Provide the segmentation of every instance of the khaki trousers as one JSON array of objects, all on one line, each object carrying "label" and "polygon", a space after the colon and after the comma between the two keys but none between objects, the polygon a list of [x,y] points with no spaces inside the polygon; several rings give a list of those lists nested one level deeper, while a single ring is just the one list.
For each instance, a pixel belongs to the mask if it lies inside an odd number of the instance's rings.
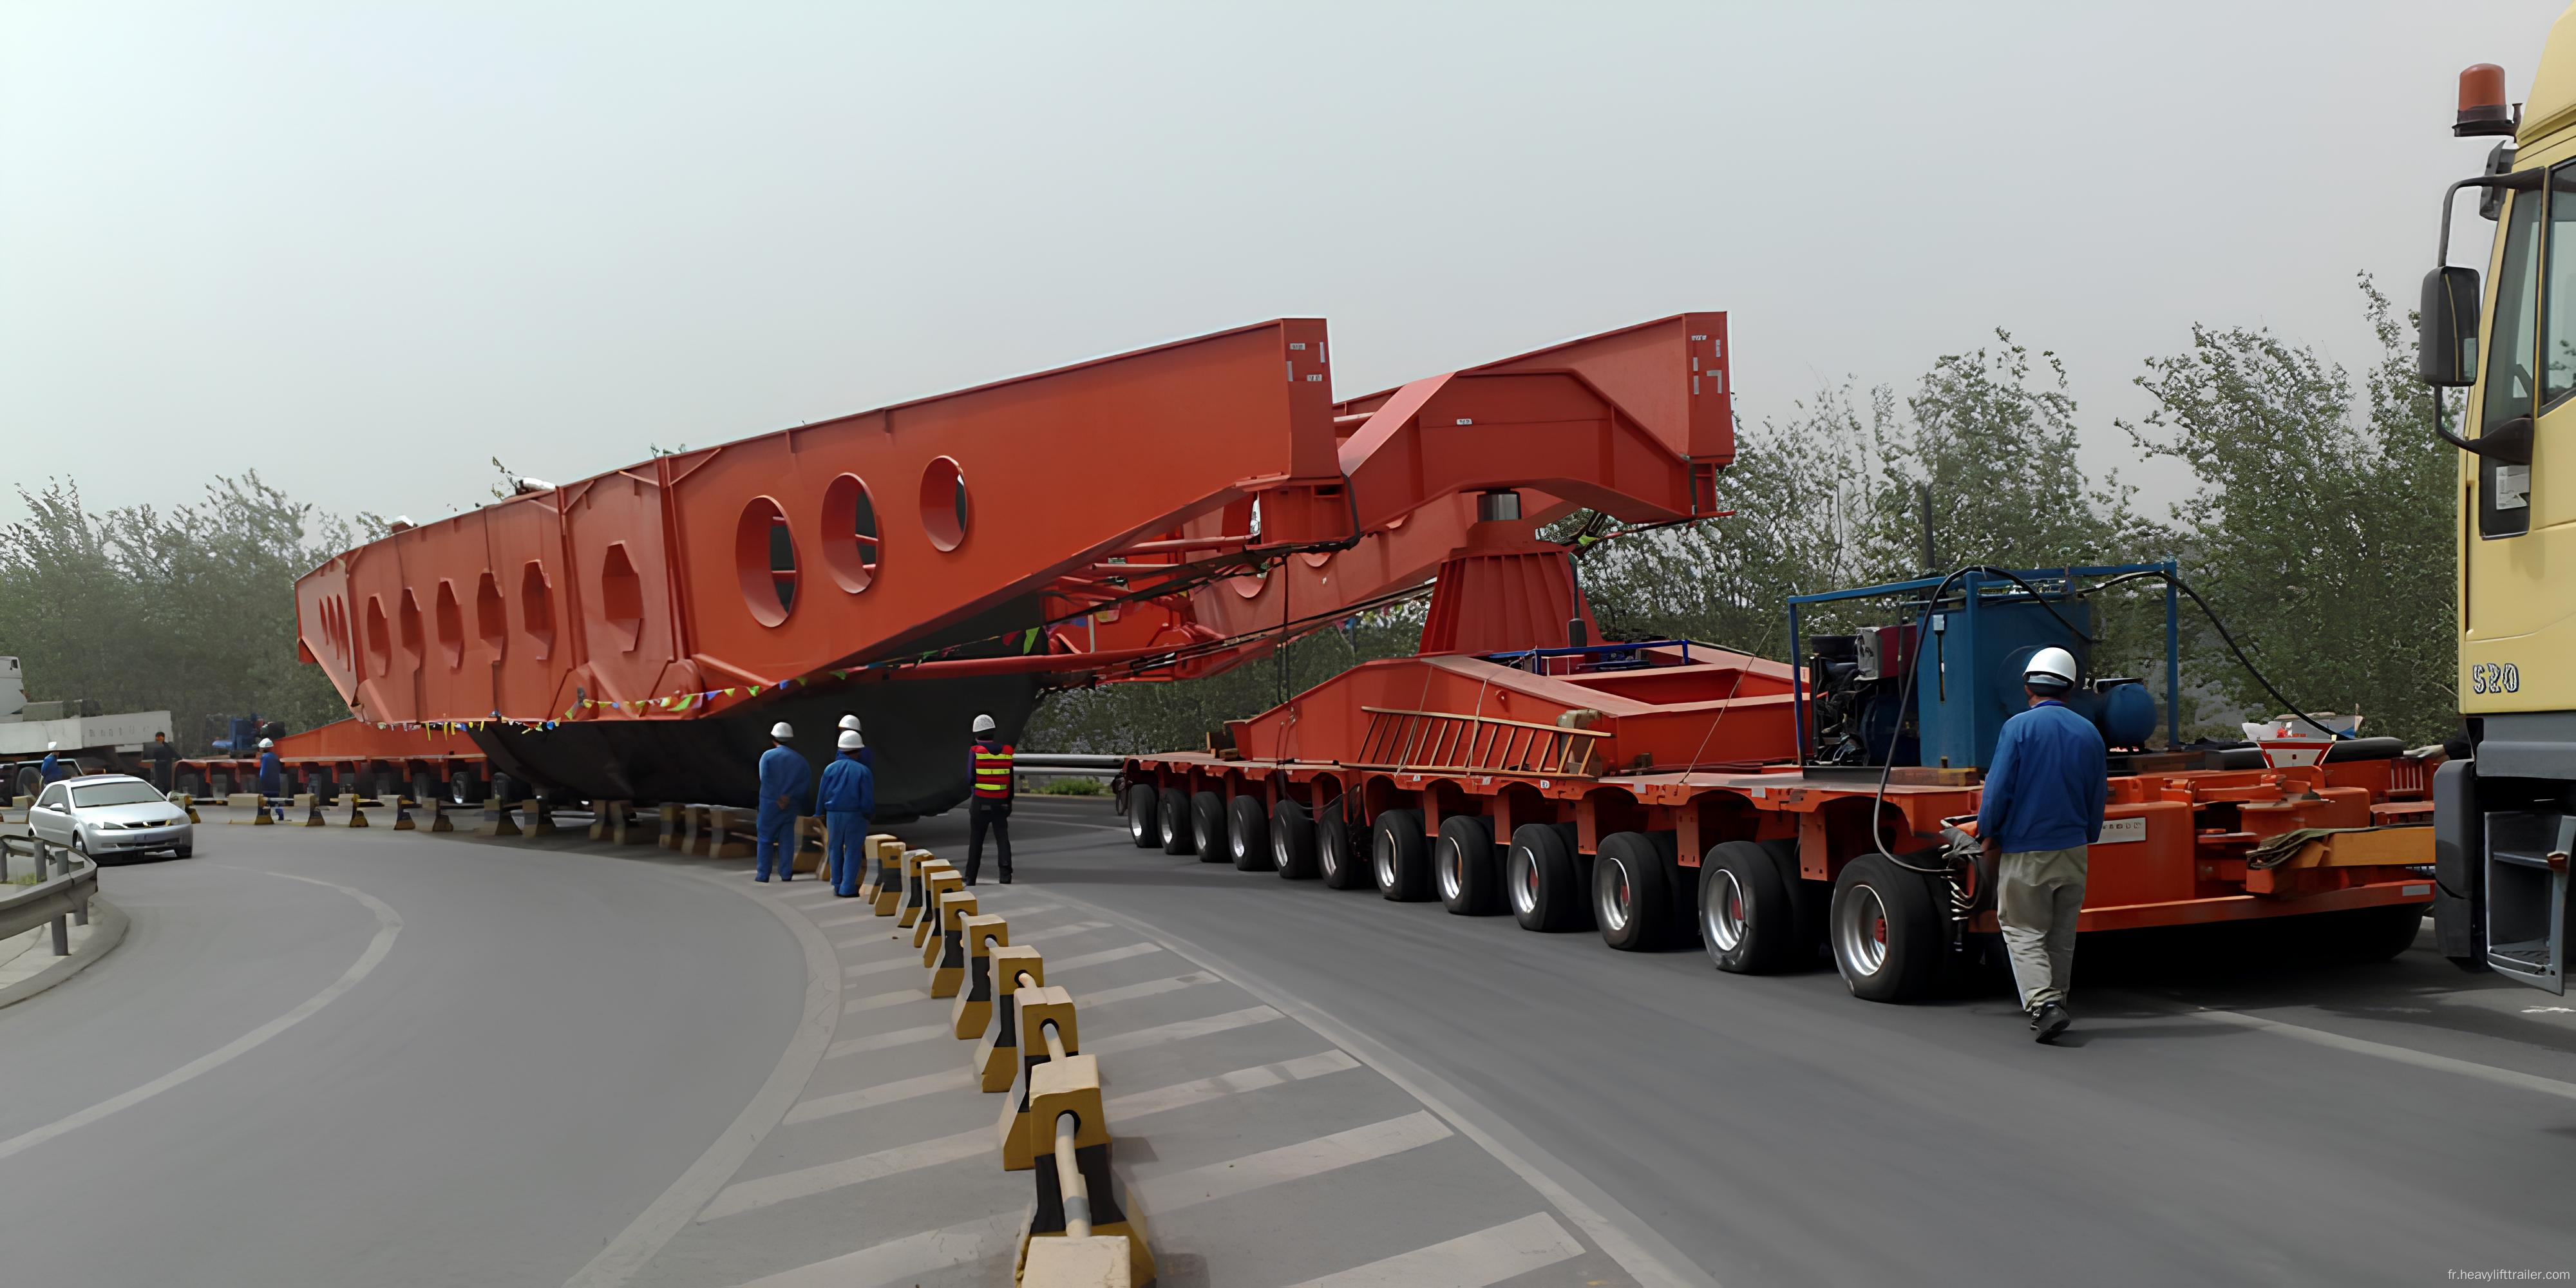
[{"label": "khaki trousers", "polygon": [[2068,995],[2079,920],[2087,876],[2088,847],[2002,854],[1998,874],[1998,919],[2024,1009],[2033,1011],[2050,1002],[2064,1003]]}]

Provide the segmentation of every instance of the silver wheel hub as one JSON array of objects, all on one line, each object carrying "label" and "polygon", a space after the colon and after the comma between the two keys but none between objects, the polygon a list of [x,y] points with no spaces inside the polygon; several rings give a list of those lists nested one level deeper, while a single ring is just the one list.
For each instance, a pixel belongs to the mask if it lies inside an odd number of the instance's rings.
[{"label": "silver wheel hub", "polygon": [[1454,902],[1460,897],[1462,885],[1462,866],[1463,856],[1461,847],[1453,840],[1444,836],[1439,843],[1437,866],[1441,891],[1443,898]]},{"label": "silver wheel hub", "polygon": [[1703,930],[1712,953],[1733,952],[1744,943],[1747,932],[1743,892],[1733,873],[1719,867],[1703,874]]},{"label": "silver wheel hub", "polygon": [[1605,929],[1615,932],[1626,928],[1631,918],[1633,894],[1627,868],[1622,860],[1605,858],[1601,860],[1608,867],[1608,875],[1603,879],[1599,901],[1600,919]]},{"label": "silver wheel hub", "polygon": [[1394,838],[1381,833],[1376,839],[1373,848],[1374,865],[1378,884],[1381,890],[1393,890],[1396,884]]},{"label": "silver wheel hub", "polygon": [[1835,913],[1834,940],[1837,958],[1856,977],[1873,977],[1884,967],[1887,957],[1888,919],[1884,904],[1874,889],[1867,885],[1855,885]]},{"label": "silver wheel hub", "polygon": [[1523,916],[1534,915],[1538,901],[1540,874],[1535,854],[1527,846],[1514,846],[1510,852],[1509,886],[1515,911]]}]

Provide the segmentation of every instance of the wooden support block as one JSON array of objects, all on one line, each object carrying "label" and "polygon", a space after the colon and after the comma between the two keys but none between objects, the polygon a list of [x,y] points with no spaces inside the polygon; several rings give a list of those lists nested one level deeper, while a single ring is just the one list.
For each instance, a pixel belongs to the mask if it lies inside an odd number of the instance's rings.
[{"label": "wooden support block", "polygon": [[897,926],[908,928],[916,926],[928,908],[927,884],[931,869],[949,870],[951,865],[926,851],[914,851],[906,856],[907,878],[897,917]]},{"label": "wooden support block", "polygon": [[527,821],[522,835],[531,837],[553,835],[559,830],[552,817],[551,803],[541,795],[530,799],[524,805]]},{"label": "wooden support block", "polygon": [[1019,1066],[1017,1009],[1015,1000],[1021,975],[1029,975],[1036,986],[1044,986],[1045,974],[1042,951],[1033,946],[1017,945],[993,949],[990,957],[994,992],[992,1018],[969,1066],[984,1093],[1010,1090]]},{"label": "wooden support block", "polygon": [[602,800],[594,800],[592,804],[593,819],[587,830],[588,839],[595,841],[608,841],[613,830],[612,819],[623,812],[625,802]]},{"label": "wooden support block", "polygon": [[431,820],[427,830],[434,833],[449,832],[454,831],[454,822],[447,816],[448,802],[444,796],[434,796],[428,802],[431,812]]},{"label": "wooden support block", "polygon": [[800,816],[793,820],[790,839],[787,847],[792,871],[799,874],[820,872],[824,857],[823,839],[824,831],[824,820],[818,816]]},{"label": "wooden support block", "polygon": [[682,853],[695,857],[710,857],[713,839],[712,808],[704,805],[688,805],[683,807],[683,828]]},{"label": "wooden support block", "polygon": [[975,1039],[988,1028],[993,1008],[994,984],[992,972],[992,952],[1009,946],[1007,920],[996,914],[967,915],[959,922],[966,963],[961,988],[955,990],[951,1016],[953,1036],[961,1040]]}]

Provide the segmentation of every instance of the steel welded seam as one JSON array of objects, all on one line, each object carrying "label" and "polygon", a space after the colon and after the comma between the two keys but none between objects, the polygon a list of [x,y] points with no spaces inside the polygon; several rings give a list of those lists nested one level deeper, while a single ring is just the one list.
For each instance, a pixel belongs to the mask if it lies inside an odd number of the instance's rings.
[{"label": "steel welded seam", "polygon": [[258,869],[239,869],[319,885],[344,893],[367,907],[377,920],[378,928],[362,954],[332,983],[291,1010],[211,1052],[142,1085],[0,1143],[0,1160],[140,1103],[202,1075],[250,1051],[322,1009],[366,979],[388,955],[404,921],[388,904],[357,889],[320,879]]}]

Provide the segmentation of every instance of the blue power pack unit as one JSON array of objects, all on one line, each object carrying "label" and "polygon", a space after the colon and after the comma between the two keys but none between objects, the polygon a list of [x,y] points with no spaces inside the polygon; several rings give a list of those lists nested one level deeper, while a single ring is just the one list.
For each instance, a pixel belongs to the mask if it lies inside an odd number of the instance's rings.
[{"label": "blue power pack unit", "polygon": [[2065,647],[2090,676],[2087,642],[2067,627],[2091,634],[2090,606],[2080,600],[2054,598],[2046,604],[2023,595],[2002,599],[1983,599],[1972,592],[1957,610],[1933,612],[1926,626],[1927,644],[1918,652],[1915,688],[1921,764],[1936,767],[1988,767],[2004,721],[2030,705],[2022,683],[2029,659],[2044,647]]}]

